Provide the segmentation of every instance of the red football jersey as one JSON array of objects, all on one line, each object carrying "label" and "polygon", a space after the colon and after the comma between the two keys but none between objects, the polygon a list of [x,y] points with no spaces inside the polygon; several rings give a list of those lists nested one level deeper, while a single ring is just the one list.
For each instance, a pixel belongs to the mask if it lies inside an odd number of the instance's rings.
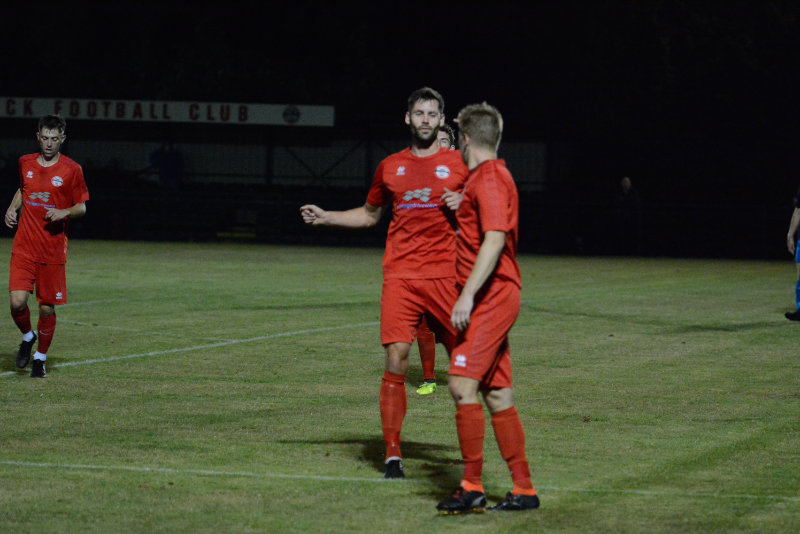
[{"label": "red football jersey", "polygon": [[52,264],[66,264],[68,220],[49,222],[45,220],[45,214],[49,208],[67,209],[76,204],[87,201],[89,197],[81,166],[71,159],[62,154],[54,165],[47,167],[40,165],[37,160],[39,153],[22,156],[19,161],[20,181],[20,190],[22,197],[22,209],[11,253],[27,257],[37,262]]},{"label": "red football jersey", "polygon": [[453,214],[441,200],[445,188],[455,192],[462,188],[468,172],[458,151],[443,149],[428,157],[418,157],[413,155],[409,147],[402,151],[387,157],[378,166],[366,201],[373,206],[392,206],[392,220],[389,227],[383,264],[384,278],[421,279],[431,279],[455,276],[455,220]]},{"label": "red football jersey", "polygon": [[512,177],[502,159],[487,160],[471,171],[464,187],[464,195],[456,215],[458,223],[457,250],[457,274],[459,283],[464,285],[475,263],[484,235],[488,231],[501,231],[506,233],[506,243],[494,274],[495,279],[514,283],[521,288],[521,279],[516,257],[518,241],[518,193]]}]

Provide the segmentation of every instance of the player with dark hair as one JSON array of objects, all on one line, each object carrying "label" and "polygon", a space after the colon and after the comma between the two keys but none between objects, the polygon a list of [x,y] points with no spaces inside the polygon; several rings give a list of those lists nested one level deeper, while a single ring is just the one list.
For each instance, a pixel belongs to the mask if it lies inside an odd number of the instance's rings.
[{"label": "player with dark hair", "polygon": [[457,121],[459,129],[459,150],[470,171],[456,215],[458,223],[456,268],[459,295],[452,309],[451,322],[459,332],[455,348],[450,352],[449,387],[456,405],[456,427],[464,465],[464,473],[460,485],[450,497],[436,506],[444,515],[483,510],[487,504],[481,479],[485,430],[485,415],[477,394],[481,393],[491,415],[491,421],[500,452],[511,472],[513,487],[504,500],[490,509],[501,511],[533,509],[539,507],[539,499],[532,484],[525,452],[525,434],[513,402],[512,378],[508,334],[520,311],[521,276],[516,259],[518,239],[518,193],[512,177],[503,160],[496,158],[504,123],[497,109],[485,103],[465,107],[459,113]]},{"label": "player with dark hair", "polygon": [[[61,116],[49,115],[39,119],[37,137],[41,152],[22,156],[19,161],[19,186],[5,215],[5,223],[10,228],[18,225],[12,248],[9,279],[11,317],[23,335],[16,359],[17,368],[25,368],[30,360],[33,344],[38,340],[30,377],[45,378],[46,353],[52,341],[56,325],[55,305],[67,304],[67,294],[65,267],[67,252],[67,235],[68,221],[82,217],[86,212],[85,202],[89,199],[81,165],[59,152],[66,138],[66,122]],[[38,336],[32,329],[28,299],[35,288],[39,312],[37,328]]]},{"label": "player with dark hair", "polygon": [[438,134],[438,140],[441,147],[446,148],[451,150],[455,150],[456,148],[455,134],[453,128],[446,124],[443,124],[440,128]]},{"label": "player with dark hair", "polygon": [[380,408],[383,434],[386,447],[384,478],[399,478],[404,476],[400,443],[400,435],[407,402],[405,387],[409,349],[423,318],[448,350],[454,345],[455,331],[449,323],[449,303],[455,301],[455,229],[451,214],[460,199],[459,191],[467,175],[467,169],[457,152],[441,149],[437,141],[437,132],[444,119],[444,100],[436,90],[425,87],[410,93],[404,121],[411,131],[411,146],[384,159],[378,166],[365,205],[345,211],[327,211],[315,205],[305,205],[300,208],[302,218],[308,225],[324,225],[351,228],[365,228],[375,226],[389,206],[392,210],[392,219],[389,227],[383,264],[383,284],[381,300],[381,340],[385,350],[385,369],[380,388]]}]

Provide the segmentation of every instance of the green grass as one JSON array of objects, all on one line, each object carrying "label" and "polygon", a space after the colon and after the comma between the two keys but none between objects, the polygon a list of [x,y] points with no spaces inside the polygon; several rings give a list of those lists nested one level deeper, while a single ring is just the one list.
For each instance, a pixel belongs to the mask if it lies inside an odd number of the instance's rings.
[{"label": "green grass", "polygon": [[[511,335],[517,406],[527,433],[527,451],[543,508],[532,513],[437,517],[433,506],[456,485],[461,474],[452,405],[445,387],[427,398],[413,393],[422,376],[415,348],[408,383],[408,410],[403,433],[408,479],[383,482],[378,387],[384,361],[378,331],[381,260],[380,250],[266,246],[72,241],[68,269],[70,304],[58,309],[58,327],[48,359],[48,379],[35,380],[15,371],[14,357],[20,337],[9,317],[0,323],[0,400],[0,531],[5,532],[687,532],[792,532],[800,530],[800,326],[781,317],[793,304],[793,263],[662,259],[522,257],[523,310]],[[484,483],[491,502],[503,497],[511,483],[488,424]],[[440,347],[436,371],[445,378],[447,361]],[[10,240],[0,240],[0,256],[9,257]]]}]

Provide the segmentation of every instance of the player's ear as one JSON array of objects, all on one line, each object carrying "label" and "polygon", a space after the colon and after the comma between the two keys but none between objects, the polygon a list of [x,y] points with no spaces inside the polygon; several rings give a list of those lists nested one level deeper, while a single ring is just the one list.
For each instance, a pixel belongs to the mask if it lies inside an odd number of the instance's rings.
[{"label": "player's ear", "polygon": [[410,125],[410,115],[408,111],[405,114],[405,123],[406,125]]},{"label": "player's ear", "polygon": [[443,127],[445,124],[445,116],[442,112],[440,120],[439,127]]}]

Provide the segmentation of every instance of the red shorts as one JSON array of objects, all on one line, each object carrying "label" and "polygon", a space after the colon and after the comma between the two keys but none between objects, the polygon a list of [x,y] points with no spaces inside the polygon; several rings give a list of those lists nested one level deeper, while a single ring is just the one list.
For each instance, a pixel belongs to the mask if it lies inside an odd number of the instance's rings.
[{"label": "red shorts", "polygon": [[67,294],[65,264],[45,264],[36,262],[27,258],[12,254],[10,265],[9,280],[9,291],[24,291],[33,292],[35,286],[37,302],[52,305],[67,304]]},{"label": "red shorts", "polygon": [[458,334],[457,345],[451,353],[449,375],[461,376],[479,381],[481,390],[512,387],[512,374],[508,338],[508,333],[518,317],[520,309],[520,290],[514,283],[496,283],[491,284],[485,293],[481,292],[476,298],[469,324],[466,330]]},{"label": "red shorts", "polygon": [[392,279],[384,280],[381,301],[381,341],[383,345],[402,342],[411,344],[416,337],[418,328],[424,316],[430,328],[435,334],[437,342],[444,344],[448,351],[454,346],[456,333],[450,322],[451,309],[458,295],[456,291],[455,277],[436,279]]}]

